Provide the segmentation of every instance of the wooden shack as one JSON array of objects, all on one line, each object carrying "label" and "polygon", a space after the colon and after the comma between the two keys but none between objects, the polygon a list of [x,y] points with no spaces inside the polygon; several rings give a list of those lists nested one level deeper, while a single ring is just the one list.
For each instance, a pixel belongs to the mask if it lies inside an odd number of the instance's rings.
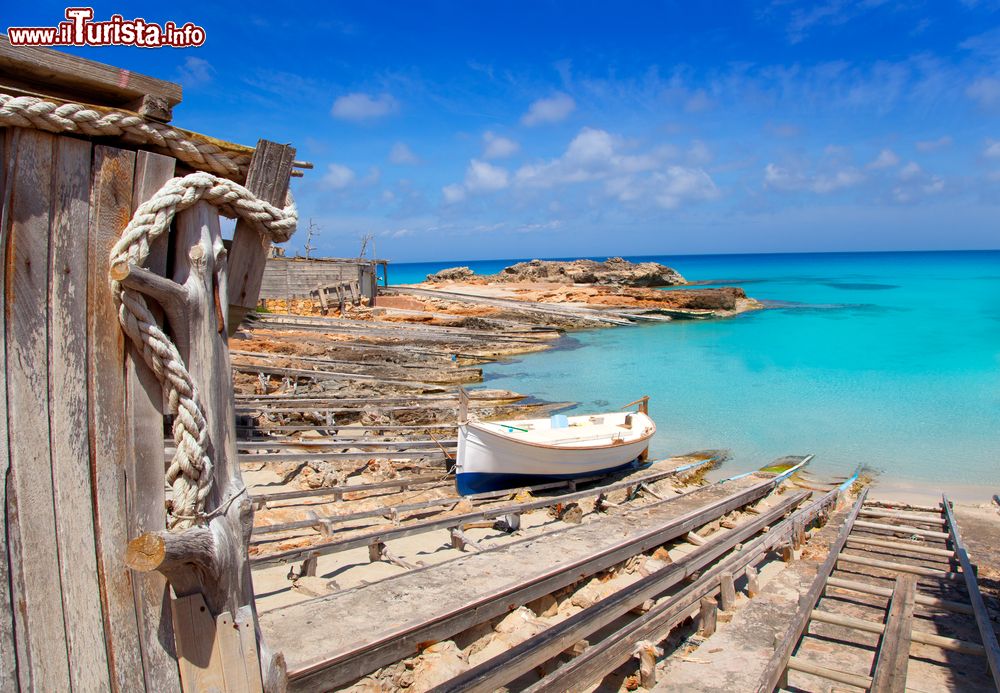
[{"label": "wooden shack", "polygon": [[[0,329],[0,441],[4,506],[0,521],[0,690],[261,690],[281,687],[281,660],[260,641],[246,552],[253,512],[236,463],[228,335],[256,304],[273,225],[290,233],[295,209],[285,202],[295,149],[262,140],[251,149],[167,125],[181,96],[181,86],[46,49],[14,47],[0,38],[0,254],[3,271]],[[241,214],[230,243],[220,233],[219,210]],[[169,474],[181,454],[166,448],[164,435],[189,455],[188,466]],[[194,510],[186,510],[179,496],[195,491]],[[136,235],[134,243],[119,242],[125,229]],[[149,319],[135,313],[147,305]]]}]

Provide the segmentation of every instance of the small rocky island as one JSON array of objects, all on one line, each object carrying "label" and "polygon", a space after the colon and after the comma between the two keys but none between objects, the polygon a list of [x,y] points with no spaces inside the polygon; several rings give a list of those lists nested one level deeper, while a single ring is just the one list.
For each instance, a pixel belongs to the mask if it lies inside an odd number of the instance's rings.
[{"label": "small rocky island", "polygon": [[468,267],[452,267],[427,276],[426,286],[487,296],[514,298],[523,301],[558,304],[573,304],[595,308],[655,311],[676,317],[725,317],[762,307],[760,303],[747,297],[742,288],[734,287],[672,289],[687,284],[685,278],[673,268],[654,262],[633,263],[617,256],[603,261],[584,259],[562,261],[537,259],[511,265],[492,275],[477,275]]}]

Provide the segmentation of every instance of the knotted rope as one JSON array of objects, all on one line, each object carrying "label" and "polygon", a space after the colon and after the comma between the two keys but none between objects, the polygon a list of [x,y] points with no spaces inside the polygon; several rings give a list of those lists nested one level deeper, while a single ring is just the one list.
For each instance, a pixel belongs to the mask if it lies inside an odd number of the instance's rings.
[{"label": "knotted rope", "polygon": [[210,142],[193,139],[183,131],[129,112],[106,110],[99,111],[82,104],[72,103],[58,103],[35,97],[0,94],[0,125],[33,128],[56,133],[68,132],[91,136],[121,136],[140,144],[149,144],[168,149],[173,156],[195,168],[209,171],[223,176],[244,179],[250,158],[249,154],[229,152]]},{"label": "knotted rope", "polygon": [[[166,473],[166,480],[173,490],[173,509],[169,524],[171,528],[185,528],[210,517],[204,513],[205,501],[212,487],[212,467],[208,429],[197,388],[175,344],[157,324],[142,294],[112,279],[111,286],[117,301],[120,321],[123,328],[163,387],[170,414],[174,415],[173,432],[176,449]],[[283,210],[260,199],[244,187],[230,180],[204,172],[199,172],[169,180],[152,198],[140,205],[110,254],[111,267],[143,266],[149,254],[150,242],[168,231],[174,215],[202,201],[215,205],[222,215],[245,220],[274,242],[285,242],[294,232],[297,221],[297,211],[289,192]]]}]

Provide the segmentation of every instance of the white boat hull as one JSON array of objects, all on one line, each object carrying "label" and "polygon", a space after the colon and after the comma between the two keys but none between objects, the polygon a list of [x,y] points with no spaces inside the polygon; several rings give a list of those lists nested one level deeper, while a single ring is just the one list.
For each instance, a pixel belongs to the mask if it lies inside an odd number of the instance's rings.
[{"label": "white boat hull", "polygon": [[[567,479],[598,475],[627,467],[636,462],[648,450],[649,440],[655,431],[655,424],[643,414],[631,413],[634,429],[623,429],[622,434],[606,433],[610,426],[604,425],[600,431],[588,437],[586,428],[576,437],[569,429],[540,432],[551,439],[564,431],[565,440],[549,443],[515,439],[516,435],[531,436],[526,430],[522,435],[515,427],[526,422],[484,423],[470,422],[459,426],[456,478],[459,493],[464,495]],[[600,418],[619,416],[624,419],[625,414],[612,414]],[[510,424],[510,433],[502,430],[506,424]]]}]

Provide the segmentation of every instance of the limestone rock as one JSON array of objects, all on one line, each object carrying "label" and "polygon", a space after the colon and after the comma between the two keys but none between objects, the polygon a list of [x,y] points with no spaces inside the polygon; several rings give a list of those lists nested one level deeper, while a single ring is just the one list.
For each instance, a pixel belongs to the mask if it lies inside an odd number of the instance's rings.
[{"label": "limestone rock", "polygon": [[496,279],[507,282],[546,282],[641,287],[673,286],[686,283],[685,279],[673,269],[660,264],[651,262],[633,263],[618,257],[601,262],[585,259],[570,261],[554,261],[534,260],[515,264],[504,269],[497,275]]},{"label": "limestone rock", "polygon": [[468,657],[451,641],[443,641],[426,648],[417,658],[411,672],[412,677],[408,690],[413,692],[426,691],[466,671],[469,667]]},{"label": "limestone rock", "polygon": [[474,273],[468,266],[460,266],[459,267],[447,268],[433,274],[427,275],[426,280],[430,282],[461,281],[473,277]]},{"label": "limestone rock", "polygon": [[544,595],[540,598],[526,604],[538,617],[550,617],[554,616],[558,613],[559,603],[552,595]]}]

